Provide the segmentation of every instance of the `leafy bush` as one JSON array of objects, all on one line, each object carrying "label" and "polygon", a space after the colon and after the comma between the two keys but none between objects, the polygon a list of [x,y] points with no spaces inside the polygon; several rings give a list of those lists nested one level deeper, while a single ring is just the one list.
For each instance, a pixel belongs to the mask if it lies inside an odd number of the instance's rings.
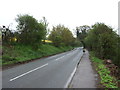
[{"label": "leafy bush", "polygon": [[96,69],[97,70],[99,75],[100,75],[101,81],[100,83],[106,87],[107,88],[118,88],[117,85],[117,81],[114,77],[110,76],[110,72],[108,68],[105,68],[107,67],[103,64],[103,60],[100,59],[94,56],[92,52],[90,55],[90,56],[93,63],[95,63]]},{"label": "leafy bush", "polygon": [[96,23],[96,24],[92,26],[92,28],[88,33],[87,37],[85,39],[86,46],[88,50],[93,51],[95,52],[95,56],[96,56],[102,59],[110,59],[114,62],[113,63],[120,67],[120,37],[114,32],[112,28],[108,26],[103,23]]}]

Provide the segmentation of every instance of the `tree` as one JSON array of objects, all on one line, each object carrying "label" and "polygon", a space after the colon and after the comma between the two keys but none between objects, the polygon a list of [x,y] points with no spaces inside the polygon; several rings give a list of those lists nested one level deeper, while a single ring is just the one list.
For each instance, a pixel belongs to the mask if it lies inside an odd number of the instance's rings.
[{"label": "tree", "polygon": [[90,30],[90,26],[86,25],[81,26],[77,27],[76,28],[77,34],[77,38],[81,41],[83,41],[85,37],[86,37],[89,30]]},{"label": "tree", "polygon": [[70,30],[62,25],[57,25],[59,26],[53,27],[53,29],[50,35],[49,34],[49,39],[52,40],[55,46],[61,46],[64,45],[62,46],[67,45],[65,46],[69,45],[72,45],[74,40],[74,38]]},{"label": "tree", "polygon": [[19,38],[20,40],[19,41],[24,44],[28,44],[31,45],[35,44],[40,43],[43,38],[45,35],[45,27],[42,23],[38,23],[38,22],[34,17],[27,14],[23,15],[18,15],[18,16],[16,20],[18,23],[17,28],[20,33]]},{"label": "tree", "polygon": [[120,63],[117,62],[119,62],[118,60],[120,59],[116,58],[120,56],[120,52],[118,50],[119,45],[120,47],[119,39],[118,35],[114,32],[112,28],[108,26],[103,23],[97,23],[93,25],[91,30],[89,32],[86,38],[85,37],[85,42],[87,46],[88,49],[92,51],[94,51],[96,56],[102,59],[109,59],[113,60],[113,61],[116,65],[120,65]]},{"label": "tree", "polygon": [[49,32],[48,30],[50,29],[47,28],[49,23],[48,23],[46,18],[44,16],[42,22],[43,23],[45,30],[48,36]]},{"label": "tree", "polygon": [[86,25],[81,26],[77,27],[76,26],[76,31],[77,39],[82,43],[84,48],[85,48],[85,45],[84,40],[87,35],[88,31],[90,30],[90,26]]},{"label": "tree", "polygon": [[50,23],[48,23],[46,18],[44,16],[42,20],[41,21],[41,22],[44,26],[45,33],[45,37],[43,39],[44,45],[45,43],[46,36],[49,34],[48,24]]}]

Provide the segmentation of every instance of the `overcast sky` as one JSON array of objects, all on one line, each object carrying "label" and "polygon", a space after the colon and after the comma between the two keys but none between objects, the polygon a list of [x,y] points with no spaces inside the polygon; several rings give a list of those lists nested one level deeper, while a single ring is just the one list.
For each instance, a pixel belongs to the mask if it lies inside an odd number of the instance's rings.
[{"label": "overcast sky", "polygon": [[42,19],[42,18],[44,15],[49,23],[49,27],[51,28],[53,26],[60,24],[64,24],[64,25],[72,30],[75,29],[76,26],[86,25],[90,25],[90,26],[97,22],[103,22],[106,24],[111,26],[115,29],[119,28],[118,27],[118,1],[120,0],[1,0],[0,3],[0,26],[4,25],[9,26],[7,25],[11,24],[11,28],[13,28],[15,29],[16,24],[15,19],[18,13],[19,14],[29,14],[36,18],[38,20]]}]

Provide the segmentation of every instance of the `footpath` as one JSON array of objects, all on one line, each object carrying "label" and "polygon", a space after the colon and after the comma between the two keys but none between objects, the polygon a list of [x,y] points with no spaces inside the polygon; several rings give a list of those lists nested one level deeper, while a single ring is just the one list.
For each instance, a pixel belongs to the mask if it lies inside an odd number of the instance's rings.
[{"label": "footpath", "polygon": [[90,59],[89,58],[89,52],[86,50],[82,57],[77,69],[75,74],[69,86],[69,88],[98,88],[96,87],[97,79],[97,75],[93,69],[91,63]]}]

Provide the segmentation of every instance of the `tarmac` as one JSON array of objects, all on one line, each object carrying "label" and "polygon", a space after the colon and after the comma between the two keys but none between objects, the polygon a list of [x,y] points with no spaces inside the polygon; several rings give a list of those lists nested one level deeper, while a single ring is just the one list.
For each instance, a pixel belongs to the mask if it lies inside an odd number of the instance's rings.
[{"label": "tarmac", "polygon": [[91,62],[89,58],[89,53],[86,49],[85,52],[82,57],[77,69],[75,75],[74,73],[74,77],[72,79],[71,84],[70,82],[69,88],[97,88],[96,84],[97,82],[97,76],[98,76],[94,70],[92,66]]}]

